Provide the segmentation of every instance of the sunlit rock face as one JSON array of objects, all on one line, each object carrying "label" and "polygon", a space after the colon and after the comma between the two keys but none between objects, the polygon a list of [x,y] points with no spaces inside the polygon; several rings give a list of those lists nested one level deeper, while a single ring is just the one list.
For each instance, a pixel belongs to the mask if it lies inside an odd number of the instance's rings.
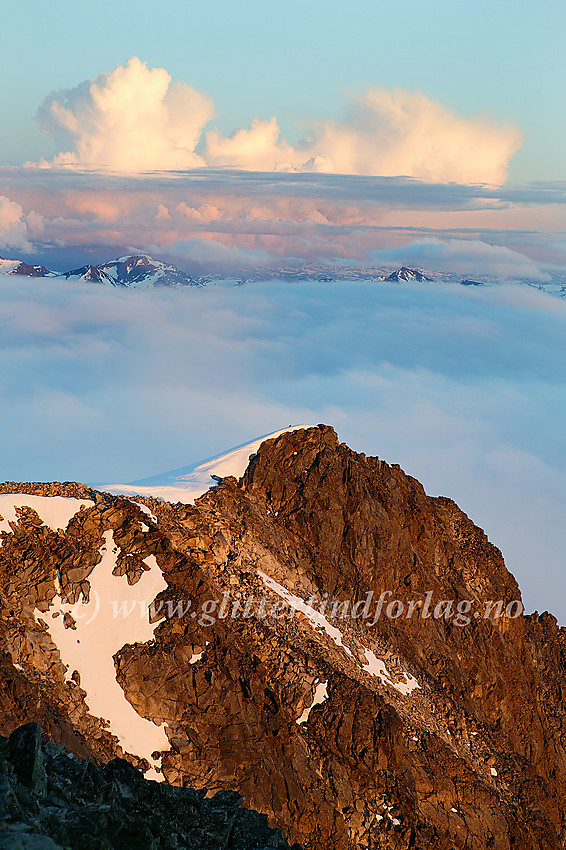
[{"label": "sunlit rock face", "polygon": [[356,453],[339,442],[332,427],[319,426],[285,431],[252,447],[253,455],[233,470],[207,462],[215,478],[202,483],[202,494],[173,503],[150,495],[101,493],[79,484],[1,484],[0,591],[2,595],[0,709],[4,736],[24,722],[40,721],[47,737],[102,763],[120,755],[162,783],[240,792],[246,805],[266,814],[290,841],[316,848],[529,849],[562,847],[566,761],[561,741],[566,730],[563,692],[565,637],[550,615],[522,616],[519,589],[495,546],[450,499],[428,497],[419,482],[382,460]]}]

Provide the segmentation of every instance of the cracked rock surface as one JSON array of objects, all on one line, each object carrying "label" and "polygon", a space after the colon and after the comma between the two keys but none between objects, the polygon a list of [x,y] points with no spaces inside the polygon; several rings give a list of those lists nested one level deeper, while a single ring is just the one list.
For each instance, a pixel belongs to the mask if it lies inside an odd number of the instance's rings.
[{"label": "cracked rock surface", "polygon": [[[145,771],[149,761],[123,748],[110,723],[90,713],[84,671],[67,669],[46,625],[61,595],[75,604],[88,599],[105,534],[111,530],[116,550],[115,580],[135,588],[143,580],[151,555],[167,583],[150,610],[155,630],[151,641],[126,643],[113,656],[115,676],[125,698],[141,717],[164,727],[169,746],[158,754],[163,793],[174,795],[176,787],[240,792],[245,806],[266,814],[287,840],[315,850],[438,848],[442,850],[558,850],[566,845],[566,633],[550,614],[474,618],[491,601],[502,600],[504,609],[521,595],[497,548],[450,499],[428,497],[420,484],[397,466],[351,451],[327,425],[289,432],[263,443],[241,479],[226,478],[191,505],[112,496],[72,483],[0,485],[0,492],[89,499],[93,504],[77,512],[64,530],[52,531],[31,508],[22,508],[0,544],[0,730],[5,736],[29,720],[40,723],[46,736],[98,768],[118,757]],[[328,629],[305,608],[309,598],[362,604],[370,591],[376,600],[384,590],[406,607],[431,592],[433,600],[473,601],[469,624],[455,625],[453,618],[416,616],[378,619],[327,617]],[[256,604],[246,614],[244,602],[252,598],[270,606],[294,598],[294,616],[261,616]],[[217,604],[211,617],[200,616],[211,599]],[[81,620],[64,623],[80,637]]]},{"label": "cracked rock surface", "polygon": [[17,728],[8,739],[0,738],[0,849],[5,850],[130,850],[136,846],[155,850],[290,850],[280,831],[268,828],[266,816],[240,808],[241,798],[236,792],[220,791],[211,799],[205,799],[205,793],[149,781],[125,760],[114,759],[105,766],[97,766],[88,759],[81,761],[61,745],[50,742],[42,743],[40,727],[35,722]]}]

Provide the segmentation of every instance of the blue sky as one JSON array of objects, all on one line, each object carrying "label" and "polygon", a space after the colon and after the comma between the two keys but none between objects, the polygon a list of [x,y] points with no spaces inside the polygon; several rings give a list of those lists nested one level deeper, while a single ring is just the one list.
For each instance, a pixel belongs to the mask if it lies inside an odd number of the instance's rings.
[{"label": "blue sky", "polygon": [[565,93],[566,60],[562,41],[566,26],[566,5],[557,1],[515,3],[510,0],[447,2],[377,2],[373,0],[342,2],[247,0],[243,2],[167,0],[158,4],[144,0],[79,4],[65,0],[47,4],[26,0],[3,9],[3,61],[6,69],[0,89],[0,108],[4,119],[0,163],[15,164],[56,153],[52,140],[42,135],[33,118],[43,99],[52,91],[72,87],[137,55],[151,66],[165,67],[173,77],[209,94],[215,103],[214,123],[224,135],[251,122],[252,118],[276,115],[285,138],[294,143],[313,120],[341,116],[346,98],[376,84],[418,90],[462,115],[490,112],[497,120],[515,123],[525,133],[523,145],[511,162],[510,180],[518,181],[566,179],[563,144],[566,133]]}]

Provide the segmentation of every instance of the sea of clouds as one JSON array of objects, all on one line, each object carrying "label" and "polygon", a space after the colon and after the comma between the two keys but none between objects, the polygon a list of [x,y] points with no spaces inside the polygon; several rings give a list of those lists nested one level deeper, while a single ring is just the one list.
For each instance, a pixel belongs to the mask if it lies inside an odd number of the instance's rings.
[{"label": "sea of clouds", "polygon": [[437,284],[428,286],[369,283],[266,283],[240,287],[211,286],[204,289],[123,291],[83,284],[0,276],[0,398],[2,406],[0,453],[2,480],[129,481],[194,462],[295,422],[330,423],[353,449],[397,463],[422,482],[429,494],[451,496],[501,549],[522,587],[527,610],[550,609],[566,623],[562,520],[566,512],[565,359],[566,303],[527,287],[508,284],[484,290]]}]

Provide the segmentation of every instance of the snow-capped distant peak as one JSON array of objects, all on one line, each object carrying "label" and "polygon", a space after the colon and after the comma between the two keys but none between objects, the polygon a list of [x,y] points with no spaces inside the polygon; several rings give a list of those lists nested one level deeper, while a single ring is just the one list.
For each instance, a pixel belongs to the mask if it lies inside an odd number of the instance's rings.
[{"label": "snow-capped distant peak", "polygon": [[58,276],[56,272],[53,272],[41,264],[29,264],[21,261],[17,267],[10,271],[11,274],[37,278]]},{"label": "snow-capped distant peak", "polygon": [[0,259],[0,274],[15,274],[27,277],[54,277],[79,282],[102,284],[107,286],[132,288],[158,286],[182,287],[187,286],[204,286],[208,281],[202,278],[196,278],[173,265],[156,259],[148,255],[140,255],[125,256],[97,265],[87,264],[66,272],[54,272],[41,265],[33,265],[17,260]]},{"label": "snow-capped distant peak", "polygon": [[112,260],[100,265],[98,269],[110,278],[114,285],[129,287],[151,286],[155,285],[168,286],[197,286],[202,285],[202,281],[179,269],[175,265],[166,263],[147,255],[129,255]]},{"label": "snow-capped distant peak", "polygon": [[420,282],[427,281],[431,281],[431,278],[427,277],[419,269],[410,269],[406,267],[401,267],[401,268],[393,272],[384,279],[391,282],[402,281],[416,281]]},{"label": "snow-capped distant peak", "polygon": [[20,265],[21,261],[19,260],[12,260],[0,257],[0,272],[9,272],[15,268]]},{"label": "snow-capped distant peak", "polygon": [[39,264],[29,264],[20,260],[11,260],[0,257],[0,273],[30,277],[51,277],[58,276],[58,273],[53,272],[44,266]]},{"label": "snow-capped distant peak", "polygon": [[194,464],[126,484],[95,485],[97,489],[117,495],[146,495],[172,502],[192,503],[199,496],[215,485],[216,479],[232,476],[239,478],[243,475],[247,467],[250,455],[255,454],[263,442],[277,437],[286,432],[308,428],[310,425],[298,424],[264,435],[249,442],[235,447],[220,455],[212,457]]},{"label": "snow-capped distant peak", "polygon": [[103,284],[115,285],[113,280],[103,271],[98,267],[89,264],[62,274],[62,277],[72,280],[89,282]]}]

